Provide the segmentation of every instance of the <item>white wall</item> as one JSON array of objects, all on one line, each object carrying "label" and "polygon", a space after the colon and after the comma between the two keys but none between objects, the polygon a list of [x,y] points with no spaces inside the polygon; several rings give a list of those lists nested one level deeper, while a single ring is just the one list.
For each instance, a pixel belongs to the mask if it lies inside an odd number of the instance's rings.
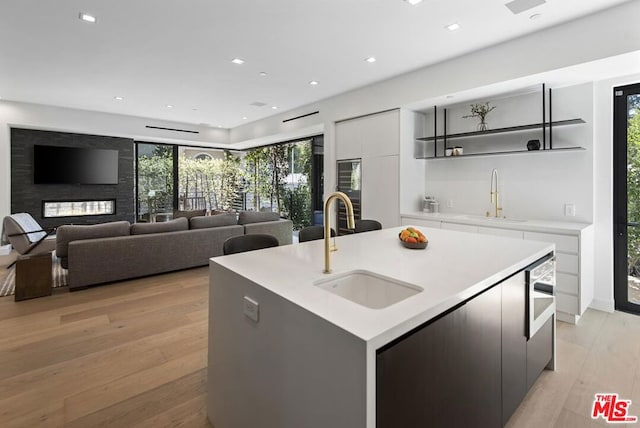
[{"label": "white wall", "polygon": [[[640,32],[635,31],[640,10],[640,1],[632,1],[596,14],[554,27],[402,75],[259,121],[231,129],[230,141],[234,143],[282,133],[289,133],[317,124],[323,124],[325,133],[325,188],[328,193],[335,187],[335,158],[332,154],[334,144],[332,127],[336,121],[414,104],[423,100],[494,84],[524,78],[532,75],[640,50]],[[321,113],[298,121],[282,123],[283,119],[308,113],[317,110]]]},{"label": "white wall", "polygon": [[[0,217],[10,214],[10,128],[15,127],[29,128],[131,138],[154,142],[169,142],[187,145],[197,145],[223,147],[229,144],[229,131],[224,129],[211,128],[157,120],[128,116],[94,112],[24,103],[0,101]],[[199,131],[199,134],[186,134],[145,128],[146,125]]]},{"label": "white wall", "polygon": [[[585,124],[553,128],[554,147],[582,146],[586,151],[541,153],[470,158],[455,158],[427,161],[426,172],[426,194],[433,195],[440,201],[441,212],[454,212],[484,215],[486,211],[492,211],[490,200],[491,171],[495,167],[499,173],[499,189],[501,205],[505,216],[532,219],[557,220],[591,222],[593,218],[593,152],[592,148],[593,84],[585,84],[553,90],[553,120],[580,118],[585,120]],[[500,99],[490,101],[497,108],[486,117],[489,127],[495,128],[540,122],[542,118],[541,93]],[[534,133],[521,133],[452,141],[447,144],[463,146],[465,154],[476,152],[500,150],[503,144],[510,149],[526,149],[527,139],[537,138],[542,142],[541,131]],[[462,119],[462,115],[469,114],[469,104],[465,103],[448,109],[448,133],[473,130],[478,119]],[[576,217],[564,217],[564,206],[567,202],[576,206]],[[428,134],[433,135],[433,113],[426,116]],[[447,207],[447,201],[453,202],[453,207]]]}]

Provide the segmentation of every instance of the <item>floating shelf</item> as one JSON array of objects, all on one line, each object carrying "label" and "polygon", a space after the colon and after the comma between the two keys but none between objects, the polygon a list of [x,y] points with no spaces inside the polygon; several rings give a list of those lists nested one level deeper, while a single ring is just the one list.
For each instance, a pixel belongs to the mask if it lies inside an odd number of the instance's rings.
[{"label": "floating shelf", "polygon": [[[443,135],[439,135],[437,138],[440,142],[445,139],[449,140],[482,136],[493,134],[522,132],[527,130],[540,129],[543,127],[543,123],[532,124],[485,130],[453,134]],[[585,123],[584,119],[577,118],[579,119],[573,119],[551,122],[551,127],[581,124]],[[436,138],[432,136],[433,137],[426,137],[416,138],[420,141],[434,141]],[[549,126],[548,122],[545,126]]]},{"label": "floating shelf", "polygon": [[587,149],[580,147],[568,147],[566,148],[558,148],[542,150],[518,150],[510,151],[492,152],[482,153],[466,154],[454,156],[441,156],[435,157],[431,156],[419,157],[416,159],[437,160],[444,160],[476,157],[499,156],[519,154],[534,154],[547,153],[570,152],[583,151]]}]

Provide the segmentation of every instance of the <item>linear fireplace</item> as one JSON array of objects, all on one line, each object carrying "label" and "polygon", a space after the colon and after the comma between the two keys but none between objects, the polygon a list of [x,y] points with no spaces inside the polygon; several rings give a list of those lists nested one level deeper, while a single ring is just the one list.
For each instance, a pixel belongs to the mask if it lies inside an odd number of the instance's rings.
[{"label": "linear fireplace", "polygon": [[116,199],[108,200],[83,200],[61,201],[42,201],[42,218],[48,218],[71,217],[89,216],[112,215],[116,214]]}]

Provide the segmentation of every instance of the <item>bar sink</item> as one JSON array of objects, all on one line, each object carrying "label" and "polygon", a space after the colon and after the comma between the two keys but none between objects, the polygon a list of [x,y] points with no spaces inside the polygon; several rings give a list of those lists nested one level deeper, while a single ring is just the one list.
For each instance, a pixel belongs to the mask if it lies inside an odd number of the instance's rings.
[{"label": "bar sink", "polygon": [[360,305],[373,309],[380,309],[385,308],[423,291],[420,287],[400,281],[365,270],[356,270],[315,281],[314,285],[334,294]]}]

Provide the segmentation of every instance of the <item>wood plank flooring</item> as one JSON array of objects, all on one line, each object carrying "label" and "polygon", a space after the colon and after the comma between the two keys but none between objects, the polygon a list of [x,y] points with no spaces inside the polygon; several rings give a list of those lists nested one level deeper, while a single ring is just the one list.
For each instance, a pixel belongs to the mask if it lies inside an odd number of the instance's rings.
[{"label": "wood plank flooring", "polygon": [[[205,410],[206,385],[208,269],[204,267],[180,272],[123,282],[71,293],[61,290],[48,297],[15,303],[12,297],[0,298],[0,427],[209,427]],[[558,369],[554,372],[545,371],[509,422],[508,427],[585,427],[606,425],[603,420],[593,421],[590,414],[594,394],[598,392],[618,392],[622,398],[633,399],[631,414],[640,415],[640,317],[617,312],[612,314],[588,310],[578,327],[558,322]]]}]

